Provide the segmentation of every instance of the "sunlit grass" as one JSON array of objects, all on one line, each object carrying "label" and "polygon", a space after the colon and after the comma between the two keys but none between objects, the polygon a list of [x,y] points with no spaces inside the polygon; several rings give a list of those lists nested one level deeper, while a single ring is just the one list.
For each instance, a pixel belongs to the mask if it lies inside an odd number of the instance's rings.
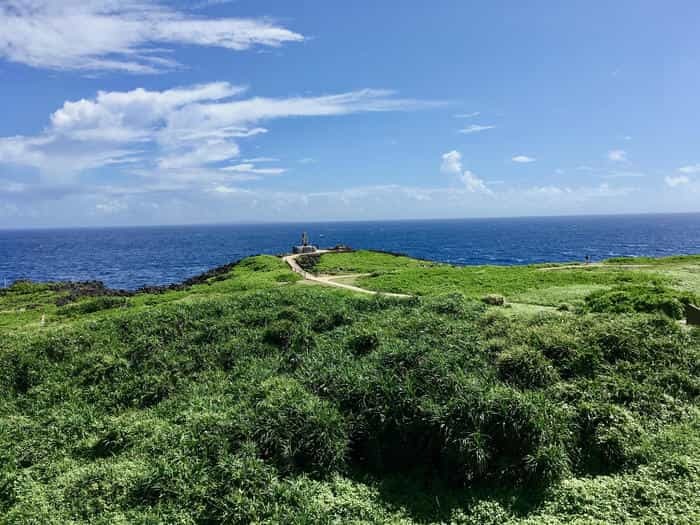
[{"label": "sunlit grass", "polygon": [[[82,297],[59,307],[61,293],[42,285],[24,285],[0,295],[0,523],[528,523],[697,523],[700,519],[700,417],[698,413],[700,331],[683,327],[661,312],[637,313],[635,300],[657,289],[672,300],[699,266],[694,258],[654,263],[652,268],[586,267],[546,270],[539,266],[458,268],[374,253],[324,255],[317,270],[326,274],[368,273],[372,276],[343,278],[365,286],[415,295],[410,299],[370,296],[322,286],[303,286],[280,258],[254,257],[207,281],[184,289],[124,297]],[[487,294],[504,295],[505,306],[488,306],[480,300]],[[614,303],[595,292],[611,290],[630,303]],[[586,313],[592,296],[604,313]],[[633,307],[617,314],[608,309],[621,304]]]}]

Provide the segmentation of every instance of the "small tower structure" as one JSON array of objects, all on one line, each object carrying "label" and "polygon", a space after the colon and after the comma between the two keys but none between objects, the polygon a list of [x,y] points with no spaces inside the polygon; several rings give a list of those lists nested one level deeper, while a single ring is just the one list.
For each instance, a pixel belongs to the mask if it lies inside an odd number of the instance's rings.
[{"label": "small tower structure", "polygon": [[318,250],[317,246],[310,243],[309,238],[307,232],[303,232],[301,238],[301,244],[293,247],[293,254],[313,253]]}]

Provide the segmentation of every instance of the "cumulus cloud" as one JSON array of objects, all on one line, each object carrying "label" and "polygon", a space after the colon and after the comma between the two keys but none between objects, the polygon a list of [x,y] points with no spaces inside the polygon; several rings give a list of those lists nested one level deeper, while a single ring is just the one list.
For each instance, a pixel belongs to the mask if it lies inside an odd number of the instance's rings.
[{"label": "cumulus cloud", "polygon": [[0,5],[0,55],[8,60],[35,67],[60,70],[117,71],[132,73],[153,73],[179,67],[179,63],[169,55],[167,46],[186,45],[217,47],[240,51],[257,46],[278,47],[286,43],[304,41],[303,36],[266,19],[234,18],[206,18],[177,10],[155,0],[24,0],[4,0]]},{"label": "cumulus cloud", "polygon": [[477,133],[483,131],[496,128],[492,125],[481,125],[475,124],[459,130],[460,133],[467,134]]},{"label": "cumulus cloud", "polygon": [[531,163],[536,161],[536,159],[535,158],[523,155],[517,155],[511,158],[512,161],[518,163]]},{"label": "cumulus cloud", "polygon": [[688,184],[690,182],[690,178],[685,175],[680,175],[678,176],[666,176],[664,179],[665,184],[669,187],[673,188],[684,185]]},{"label": "cumulus cloud", "polygon": [[66,102],[50,116],[50,123],[40,135],[32,136],[0,137],[0,163],[29,166],[39,169],[43,177],[53,182],[66,182],[74,179],[86,170],[111,165],[135,175],[180,181],[211,180],[219,181],[247,179],[284,173],[284,168],[259,168],[255,164],[272,160],[266,157],[232,165],[232,160],[240,156],[240,142],[269,131],[260,123],[290,117],[347,115],[354,113],[408,110],[430,107],[435,103],[399,98],[391,91],[369,89],[329,95],[285,98],[242,97],[247,89],[223,81],[159,91],[140,89],[117,92],[100,92],[93,98]]},{"label": "cumulus cloud", "polygon": [[457,177],[469,192],[491,193],[491,190],[486,186],[485,182],[473,173],[472,171],[463,169],[461,152],[453,150],[442,155],[441,170],[442,173]]},{"label": "cumulus cloud", "polygon": [[619,149],[615,149],[617,150],[612,150],[608,152],[608,158],[610,161],[617,162],[623,162],[627,161],[627,155],[626,151]]},{"label": "cumulus cloud", "polygon": [[465,170],[461,176],[462,181],[468,191],[472,192],[491,193],[491,190],[487,188],[483,180],[478,177],[472,172],[469,170]]},{"label": "cumulus cloud", "polygon": [[462,171],[462,161],[461,163],[462,156],[457,150],[453,150],[442,155],[441,171],[446,174],[456,175],[460,175]]}]

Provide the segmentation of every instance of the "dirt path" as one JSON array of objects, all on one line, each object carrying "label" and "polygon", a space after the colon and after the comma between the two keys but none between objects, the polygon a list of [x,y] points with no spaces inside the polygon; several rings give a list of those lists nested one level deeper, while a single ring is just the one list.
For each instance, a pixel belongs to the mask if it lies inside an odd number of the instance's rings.
[{"label": "dirt path", "polygon": [[[356,292],[372,295],[381,295],[393,297],[410,298],[411,296],[406,294],[383,292],[379,292],[335,281],[345,277],[357,277],[362,276],[357,274],[335,275],[315,275],[306,271],[298,264],[297,259],[301,254],[285,255],[283,259],[290,267],[294,272],[300,275],[307,281],[333,287],[340,288]],[[315,254],[320,254],[329,252],[329,250],[318,250]]]}]

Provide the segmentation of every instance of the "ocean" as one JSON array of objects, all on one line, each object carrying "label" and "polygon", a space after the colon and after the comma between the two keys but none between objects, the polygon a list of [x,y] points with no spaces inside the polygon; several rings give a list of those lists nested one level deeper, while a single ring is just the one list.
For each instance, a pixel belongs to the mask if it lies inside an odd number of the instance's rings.
[{"label": "ocean", "polygon": [[700,253],[700,214],[648,215],[400,221],[262,224],[14,230],[0,230],[0,287],[20,279],[39,281],[71,281],[98,280],[113,288],[134,289],[144,286],[176,283],[214,267],[252,255],[287,253],[306,230],[315,244],[325,247],[343,244],[353,247],[402,253],[415,257],[459,265],[499,264],[508,265],[550,262],[582,261],[588,255],[593,261],[618,256],[660,256]]}]

